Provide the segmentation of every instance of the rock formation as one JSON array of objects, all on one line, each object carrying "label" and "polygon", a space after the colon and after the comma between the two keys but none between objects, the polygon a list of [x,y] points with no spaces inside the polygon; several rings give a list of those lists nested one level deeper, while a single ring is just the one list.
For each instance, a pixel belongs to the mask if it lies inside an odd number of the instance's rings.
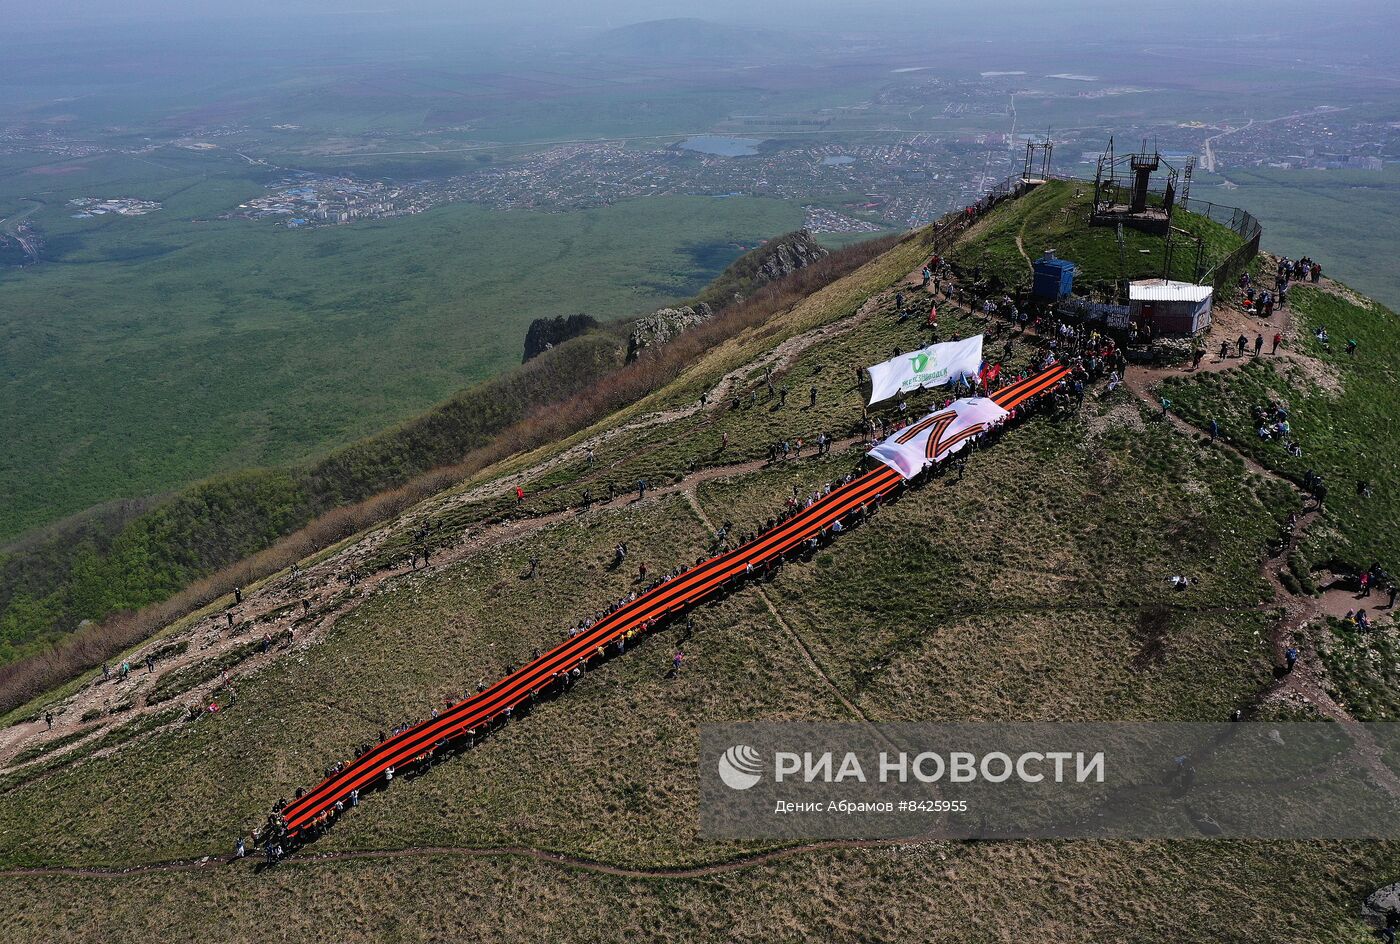
[{"label": "rock formation", "polygon": [[552,347],[597,327],[599,323],[593,318],[585,314],[572,314],[574,315],[537,318],[529,326],[525,340],[522,363],[529,360]]},{"label": "rock formation", "polygon": [[635,360],[644,350],[667,342],[682,332],[706,321],[714,315],[710,306],[702,302],[695,305],[660,309],[634,322],[628,341],[627,362]]}]

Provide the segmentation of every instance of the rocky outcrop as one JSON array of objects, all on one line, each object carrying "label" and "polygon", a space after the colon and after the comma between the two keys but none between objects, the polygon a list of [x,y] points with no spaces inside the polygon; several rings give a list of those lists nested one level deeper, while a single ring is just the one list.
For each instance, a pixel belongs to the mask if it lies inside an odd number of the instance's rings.
[{"label": "rocky outcrop", "polygon": [[1400,883],[1395,883],[1378,888],[1368,896],[1363,904],[1362,910],[1363,916],[1374,919],[1384,919],[1385,915],[1393,909],[1400,910]]},{"label": "rocky outcrop", "polygon": [[550,318],[537,318],[529,326],[525,340],[522,363],[535,357],[554,346],[597,327],[599,323],[593,318],[585,314],[574,314],[567,316],[557,316]]},{"label": "rocky outcrop", "polygon": [[759,250],[761,254],[754,278],[757,282],[766,282],[779,279],[809,265],[828,254],[827,250],[818,244],[810,232],[802,229]]},{"label": "rocky outcrop", "polygon": [[633,361],[645,350],[666,343],[682,332],[708,320],[714,315],[711,307],[703,302],[692,306],[660,309],[634,322],[628,341],[627,362]]},{"label": "rocky outcrop", "polygon": [[774,239],[742,256],[729,266],[692,305],[661,309],[634,322],[628,341],[627,362],[634,361],[644,350],[666,343],[682,332],[710,319],[716,310],[741,301],[762,285],[785,277],[819,260],[828,253],[806,230],[800,230]]},{"label": "rocky outcrop", "polygon": [[733,262],[700,296],[700,300],[720,309],[741,301],[762,285],[785,277],[816,262],[828,254],[807,230],[799,230],[780,236],[749,252]]}]

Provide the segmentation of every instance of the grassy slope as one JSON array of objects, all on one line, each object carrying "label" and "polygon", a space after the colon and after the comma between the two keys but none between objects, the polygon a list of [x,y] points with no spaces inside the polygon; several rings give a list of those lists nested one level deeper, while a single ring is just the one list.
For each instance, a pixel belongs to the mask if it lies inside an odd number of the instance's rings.
[{"label": "grassy slope", "polygon": [[[1319,565],[1336,559],[1362,568],[1377,560],[1394,572],[1400,569],[1400,534],[1386,524],[1400,518],[1400,493],[1392,483],[1400,462],[1400,440],[1395,436],[1394,385],[1400,362],[1400,322],[1394,312],[1374,303],[1356,304],[1314,288],[1299,286],[1290,290],[1290,301],[1307,352],[1323,361],[1339,390],[1323,387],[1304,371],[1277,367],[1266,355],[1240,371],[1171,381],[1169,397],[1194,421],[1204,426],[1214,416],[1231,442],[1264,465],[1300,483],[1309,466],[1324,475],[1329,483],[1325,527],[1311,529],[1305,548],[1309,561]],[[1294,435],[1304,450],[1301,458],[1290,457],[1278,442],[1258,439],[1250,420],[1250,406],[1280,399],[1288,406]],[[1333,341],[1329,353],[1312,340],[1312,330],[1325,325]],[[1375,489],[1370,499],[1359,497],[1354,486],[1359,478],[1369,479]],[[1347,338],[1359,341],[1358,356],[1350,359],[1343,350]]]},{"label": "grassy slope", "polygon": [[[1257,552],[1274,522],[1248,494],[1238,496],[1239,470],[1222,460],[1193,469],[1188,448],[1163,438],[1150,462],[1129,443],[1110,437],[1083,457],[1074,426],[1031,428],[975,464],[964,484],[937,486],[913,496],[812,564],[793,567],[770,591],[786,619],[812,643],[837,685],[879,717],[935,717],[1220,718],[1257,688],[1267,663],[1256,638]],[[617,539],[655,567],[695,557],[705,545],[705,532],[684,502],[674,498],[656,506],[619,505],[371,599],[307,655],[244,682],[236,710],[111,758],[94,760],[11,791],[0,810],[5,859],[120,863],[203,854],[293,784],[311,781],[322,764],[396,721],[420,716],[445,694],[459,693],[554,639],[568,622],[624,589],[629,576],[604,567]],[[630,863],[696,861],[727,851],[696,842],[693,831],[695,725],[703,721],[758,717],[839,717],[839,705],[809,673],[750,592],[701,613],[695,636],[685,644],[694,669],[675,682],[663,681],[674,632],[589,676],[586,685],[409,789],[390,792],[319,845],[318,849],[524,842]],[[711,515],[730,514],[741,529],[776,504],[793,472],[784,467],[701,493]],[[1071,513],[1053,530],[1045,520],[1121,474],[1123,508],[1107,503],[1093,531]],[[1201,591],[1187,600],[1169,594],[1164,578],[1188,564],[1198,543],[1217,549]],[[1137,633],[1142,614],[1155,606],[1170,609],[1161,654]],[[982,541],[951,526],[974,503],[989,517]],[[870,606],[898,586],[908,593],[912,609]],[[1242,501],[1251,525],[1231,532],[1223,524]],[[847,467],[850,460],[831,460],[801,469],[809,477]],[[532,554],[544,561],[544,580],[520,580]],[[96,790],[107,798],[102,816],[81,815]],[[1196,516],[1166,527],[1188,497]],[[267,744],[287,745],[269,762],[257,760]],[[1106,472],[1073,474],[1085,458]],[[1023,520],[1027,502],[1043,512],[1037,521]],[[979,495],[1006,495],[990,508]]]},{"label": "grassy slope", "polygon": [[[1158,426],[1144,429],[1133,405],[1115,403],[1087,406],[1088,423],[1035,424],[976,459],[962,484],[950,479],[887,511],[878,528],[866,529],[780,583],[772,593],[780,608],[845,691],[856,694],[871,716],[906,719],[1204,719],[1222,717],[1263,683],[1262,614],[1240,612],[1246,601],[1263,596],[1257,576],[1257,547],[1277,524],[1266,510],[1284,498],[1275,487],[1241,480],[1237,464],[1205,460],[1175,443]],[[1166,577],[1185,570],[1203,582],[1188,598],[1166,594]],[[1248,526],[1230,534],[1221,524],[1237,499],[1253,512]],[[740,500],[726,483],[705,490],[716,514]],[[1215,548],[1208,569],[1199,558],[1202,546]],[[1101,423],[1125,424],[1100,435],[1089,431]]]},{"label": "grassy slope", "polygon": [[1181,941],[1245,942],[1267,927],[1271,941],[1364,943],[1369,939],[1348,902],[1358,878],[1374,882],[1388,877],[1385,847],[1359,845],[1233,844],[1198,842],[1162,846],[1088,843],[972,844],[917,848],[822,851],[705,879],[607,876],[512,856],[477,858],[446,856],[323,863],[254,875],[247,870],[217,868],[182,874],[140,874],[117,879],[45,876],[0,879],[0,923],[25,939],[103,942],[120,932],[132,939],[209,938],[240,943],[266,940],[269,925],[292,940],[324,938],[330,930],[342,942],[417,941],[478,938],[505,942],[655,940],[898,941],[956,942],[1011,939],[1116,941],[1135,944]]},{"label": "grassy slope", "polygon": [[[1400,366],[1400,325],[1394,312],[1363,299],[1349,300],[1301,285],[1289,293],[1307,351],[1322,361],[1331,379],[1325,387],[1303,370],[1276,367],[1267,357],[1231,374],[1204,375],[1168,384],[1169,396],[1188,419],[1204,427],[1214,417],[1229,440],[1263,465],[1300,483],[1308,467],[1325,475],[1329,488],[1323,520],[1312,527],[1291,566],[1307,580],[1313,568],[1330,567],[1341,573],[1355,572],[1376,562],[1393,574],[1400,573],[1400,538],[1393,524],[1400,518],[1400,494],[1395,484],[1400,462],[1400,441],[1395,434],[1395,379]],[[1395,653],[1400,650],[1400,636],[1392,624],[1367,635],[1339,623],[1329,633],[1316,633],[1340,701],[1365,720],[1391,720],[1400,715],[1400,699],[1395,686]],[[1258,439],[1251,421],[1250,406],[1280,400],[1288,406],[1294,435],[1303,448],[1302,458],[1290,457],[1278,443]],[[1333,339],[1332,351],[1325,351],[1311,339],[1313,329],[1325,325]],[[1375,609],[1384,602],[1383,593],[1357,605],[1369,606],[1377,619],[1386,611]],[[1356,481],[1368,478],[1374,490],[1368,499],[1357,494]],[[1354,360],[1343,352],[1348,337],[1360,342]]]},{"label": "grassy slope", "polygon": [[[1146,423],[1131,401],[1110,398],[1059,424],[1037,419],[973,461],[964,483],[941,482],[902,501],[811,563],[791,567],[766,591],[834,683],[871,718],[1218,718],[1257,689],[1268,663],[1260,642],[1258,558],[1285,505],[1277,488],[1251,481],[1239,466]],[[614,939],[629,927],[678,941],[703,933],[935,939],[994,937],[1011,927],[1064,939],[1246,939],[1262,922],[1279,940],[1359,939],[1351,904],[1358,890],[1385,877],[1386,846],[1171,843],[1031,845],[1008,843],[822,853],[704,880],[606,878],[517,860],[426,858],[297,866],[263,877],[239,870],[126,878],[109,926],[137,933],[153,918],[191,933],[212,911],[265,914],[290,929],[331,927],[347,939],[478,934],[536,939]],[[655,568],[699,553],[705,532],[689,507],[677,499],[592,513],[369,601],[305,658],[242,681],[237,709],[197,728],[157,735],[110,758],[86,762],[0,796],[0,854],[7,863],[84,861],[116,864],[222,850],[230,834],[349,745],[515,659],[624,586],[625,577],[602,566],[619,536]],[[694,752],[699,722],[753,717],[840,718],[843,710],[750,589],[699,614],[681,679],[663,679],[674,631],[589,675],[580,687],[461,758],[373,800],[317,846],[322,851],[445,845],[528,844],[639,867],[720,860],[735,850],[694,838]],[[743,455],[775,436],[807,434],[815,421],[796,394],[785,408],[724,411],[618,437],[598,462],[630,477],[649,462],[662,471],[708,456],[706,438],[726,429]],[[840,364],[909,343],[916,329],[879,316],[855,334],[810,350],[791,369],[793,387],[820,379],[820,419],[835,423],[859,410]],[[906,267],[898,260],[852,277],[786,317],[779,332],[757,332],[713,353],[652,402],[683,401],[747,352],[846,310],[868,286]],[[783,494],[846,467],[837,459],[803,462],[700,488],[701,507],[742,527],[774,510]],[[42,878],[46,896],[11,905],[3,918],[84,935],[80,915],[111,888],[82,878]],[[1188,598],[1167,593],[1164,577],[1186,568],[1205,580]],[[546,562],[538,585],[517,578],[532,552]],[[429,914],[392,893],[409,888],[438,902]],[[555,485],[581,488],[582,467],[558,473]],[[889,608],[886,595],[896,586],[918,605]]]},{"label": "grassy slope", "polygon": [[600,330],[572,340],[528,363],[467,389],[415,419],[333,452],[315,463],[282,468],[249,470],[196,484],[149,509],[139,506],[135,516],[95,516],[35,537],[13,553],[0,555],[0,664],[42,648],[85,619],[99,619],[112,612],[136,609],[167,597],[217,569],[248,557],[317,516],[398,486],[415,475],[458,461],[467,451],[487,444],[497,432],[547,402],[567,400],[622,364],[623,352],[620,336]]},{"label": "grassy slope", "polygon": [[0,425],[9,432],[0,468],[0,539],[112,498],[154,494],[219,471],[306,458],[389,425],[518,360],[523,332],[534,317],[583,310],[608,321],[692,295],[744,246],[796,224],[798,210],[778,201],[663,198],[574,213],[496,213],[468,205],[446,206],[417,217],[305,232],[240,221],[191,223],[190,219],[228,209],[257,190],[247,181],[187,179],[121,182],[120,176],[98,195],[148,196],[166,203],[159,213],[132,219],[67,220],[61,203],[91,185],[68,184],[53,197],[46,265],[0,277],[0,359],[4,364]]},{"label": "grassy slope", "polygon": [[[413,420],[337,451],[309,466],[255,470],[194,485],[153,510],[120,506],[31,539],[13,554],[0,554],[0,664],[41,649],[84,620],[158,601],[196,579],[255,552],[319,514],[400,485],[414,475],[458,461],[464,453],[489,441],[492,435],[546,402],[566,402],[620,365],[621,339],[614,331],[596,331],[564,345],[531,363],[468,389]],[[754,251],[744,256],[712,284],[753,290]]]},{"label": "grassy slope", "polygon": [[[1111,294],[1119,272],[1119,253],[1115,228],[1085,225],[1092,203],[1093,185],[1080,181],[1051,181],[979,226],[972,239],[950,255],[953,260],[967,269],[980,265],[984,278],[997,277],[1007,288],[1030,287],[1031,269],[1015,243],[1020,234],[1027,258],[1035,260],[1046,250],[1054,250],[1059,257],[1075,262],[1082,269],[1076,276],[1076,291]],[[1130,279],[1161,276],[1166,242],[1164,238],[1125,228],[1125,258]],[[1241,243],[1232,231],[1196,214],[1180,212],[1174,216],[1175,226],[1205,238],[1207,269]],[[1194,281],[1195,247],[1183,239],[1173,248],[1172,277]]]}]

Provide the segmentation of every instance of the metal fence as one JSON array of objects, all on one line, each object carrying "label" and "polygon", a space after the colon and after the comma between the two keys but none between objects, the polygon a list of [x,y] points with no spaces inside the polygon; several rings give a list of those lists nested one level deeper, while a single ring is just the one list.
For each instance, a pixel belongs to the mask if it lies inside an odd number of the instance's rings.
[{"label": "metal fence", "polygon": [[989,188],[979,200],[959,210],[946,214],[933,224],[932,246],[935,251],[941,253],[950,247],[957,238],[994,208],[1004,202],[1020,198],[1032,188],[1018,174],[1006,177]]},{"label": "metal fence", "polygon": [[[1205,272],[1198,280],[1199,284],[1211,283],[1218,297],[1232,287],[1239,276],[1258,255],[1262,234],[1262,226],[1254,216],[1241,208],[1217,204],[1210,201],[1187,199],[1178,204],[1182,209],[1203,216],[1230,229],[1246,241]],[[1019,174],[1013,174],[996,183],[975,203],[946,215],[934,224],[932,246],[935,252],[943,253],[968,229],[994,208],[1004,202],[1017,199],[1032,189]],[[1069,175],[1050,174],[1050,178],[1089,185],[1093,181]]]},{"label": "metal fence", "polygon": [[1258,254],[1262,236],[1262,226],[1254,216],[1241,208],[1219,205],[1212,202],[1188,199],[1182,202],[1183,208],[1228,227],[1246,241],[1205,273],[1198,281],[1202,284],[1209,280],[1218,298],[1233,287],[1240,274],[1251,264]]},{"label": "metal fence", "polygon": [[1209,201],[1188,199],[1179,204],[1182,208],[1198,215],[1204,216],[1231,229],[1247,241],[1262,233],[1262,228],[1256,218],[1246,211],[1236,207],[1220,205]]}]

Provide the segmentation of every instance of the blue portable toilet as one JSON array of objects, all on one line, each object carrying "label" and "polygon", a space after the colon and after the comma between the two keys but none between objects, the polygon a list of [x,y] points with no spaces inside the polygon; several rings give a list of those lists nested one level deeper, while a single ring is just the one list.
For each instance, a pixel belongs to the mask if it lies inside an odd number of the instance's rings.
[{"label": "blue portable toilet", "polygon": [[1053,251],[1046,251],[1040,259],[1033,263],[1033,279],[1032,294],[1036,297],[1053,301],[1058,301],[1072,294],[1075,264],[1067,260],[1057,259]]}]

